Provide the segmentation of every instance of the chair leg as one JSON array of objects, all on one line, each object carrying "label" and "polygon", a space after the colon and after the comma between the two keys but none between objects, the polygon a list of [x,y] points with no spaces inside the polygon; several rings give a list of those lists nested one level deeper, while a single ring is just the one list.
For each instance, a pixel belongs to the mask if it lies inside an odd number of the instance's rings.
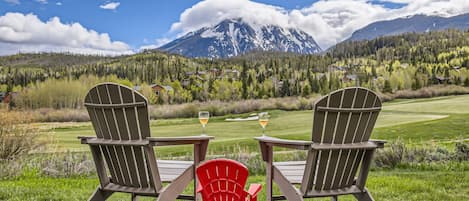
[{"label": "chair leg", "polygon": [[96,190],[88,200],[91,201],[104,201],[108,198],[114,193],[110,191],[105,191],[101,190],[101,189],[99,186]]},{"label": "chair leg", "polygon": [[374,201],[373,197],[371,195],[367,189],[365,187],[365,191],[362,193],[354,194],[355,198],[359,201]]},{"label": "chair leg", "polygon": [[331,199],[331,201],[338,201],[338,196],[332,196]]},{"label": "chair leg", "polygon": [[273,167],[273,174],[272,176],[274,181],[277,185],[279,187],[280,191],[285,197],[288,201],[304,201],[303,196],[302,198],[302,193],[293,185],[288,180],[279,170],[279,169],[274,166]]},{"label": "chair leg", "polygon": [[131,201],[138,201],[138,198],[136,194],[132,193],[131,197]]},{"label": "chair leg", "polygon": [[266,201],[272,201],[273,191],[273,169],[272,165],[273,161],[273,154],[272,147],[270,146],[266,146],[268,156],[268,160],[266,164],[266,189],[265,187],[266,195]]}]

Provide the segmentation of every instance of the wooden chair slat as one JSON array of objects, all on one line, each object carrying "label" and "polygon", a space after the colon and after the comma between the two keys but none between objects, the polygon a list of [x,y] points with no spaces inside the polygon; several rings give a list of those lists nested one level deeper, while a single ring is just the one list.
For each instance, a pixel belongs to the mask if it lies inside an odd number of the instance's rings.
[{"label": "wooden chair slat", "polygon": [[336,175],[335,175],[337,167],[336,168],[338,161],[339,155],[341,150],[330,150],[329,160],[329,164],[327,168],[323,189],[324,190],[330,190],[332,186],[333,181]]},{"label": "wooden chair slat", "polygon": [[145,102],[138,102],[136,103],[131,103],[111,104],[102,104],[88,103],[84,103],[84,107],[85,106],[89,108],[106,109],[111,109],[116,108],[120,109],[125,108],[145,107],[147,106]]},{"label": "wooden chair slat", "polygon": [[357,172],[358,168],[361,163],[362,160],[364,156],[365,150],[357,150],[357,154],[355,158],[354,162],[352,166],[352,168],[348,177],[348,180],[346,186],[351,186],[353,183],[357,174]]},{"label": "wooden chair slat", "polygon": [[[124,127],[119,124],[117,115],[123,115],[123,113],[117,113],[123,111],[119,108],[111,108],[109,109],[104,109],[107,113],[107,118],[110,129],[111,135],[114,140],[123,140],[123,136],[125,136],[126,132]],[[121,169],[122,176],[126,185],[130,186],[134,186],[131,181],[130,175],[129,164],[124,146],[114,146],[117,156],[117,162]],[[104,95],[101,99],[105,104],[114,104],[113,99],[116,101],[116,104],[120,104],[119,94],[118,93],[118,89],[114,87],[116,85],[102,85],[98,87],[98,91]],[[125,133],[121,133],[121,129],[123,132]]]},{"label": "wooden chair slat", "polygon": [[381,107],[363,108],[349,108],[331,107],[317,107],[317,110],[331,113],[340,113],[338,112],[345,113],[354,113],[371,112],[376,112],[381,110]]},{"label": "wooden chair slat", "polygon": [[[124,153],[124,157],[128,174],[130,181],[130,186],[135,187],[140,187],[138,172],[138,167],[136,167],[136,157],[133,147],[125,146],[121,149]],[[129,125],[126,116],[125,112],[125,108],[129,106],[125,106],[113,108],[112,109],[114,113],[114,117],[116,120],[118,131],[119,136],[122,141],[126,141],[130,140],[130,127],[135,125]],[[121,105],[126,103],[123,102],[122,91],[121,87],[117,85],[108,85],[107,88],[112,105],[113,104]],[[140,103],[142,103],[146,105],[145,101]]]},{"label": "wooden chair slat", "polygon": [[149,179],[148,169],[145,162],[145,157],[142,146],[138,148],[134,148],[134,153],[136,157],[135,159],[138,172],[140,186],[144,188],[150,186]]},{"label": "wooden chair slat", "polygon": [[112,179],[114,183],[120,183],[120,181],[118,175],[118,171],[116,167],[114,167],[114,165],[111,161],[111,152],[108,147],[109,146],[103,146],[99,145],[101,152],[103,155],[108,168],[111,175],[111,179]]},{"label": "wooden chair slat", "polygon": [[[354,105],[357,89],[355,89],[345,90],[343,92],[342,102],[340,107],[340,111],[339,115],[337,128],[336,132],[337,138],[336,136],[334,140],[334,144],[343,144],[347,142],[347,136],[350,135],[349,128],[352,127],[350,123],[352,118],[352,114],[356,113],[352,110],[356,109],[351,107]],[[345,160],[343,160],[346,155],[344,154],[344,150],[339,150],[333,157],[334,162],[335,160],[333,171],[332,180],[327,183],[328,189],[337,189],[340,178],[344,170]]]},{"label": "wooden chair slat", "polygon": [[325,176],[327,164],[330,152],[327,150],[321,150],[317,153],[319,153],[319,155],[317,163],[316,179],[314,187],[318,190],[322,190],[324,183]]}]

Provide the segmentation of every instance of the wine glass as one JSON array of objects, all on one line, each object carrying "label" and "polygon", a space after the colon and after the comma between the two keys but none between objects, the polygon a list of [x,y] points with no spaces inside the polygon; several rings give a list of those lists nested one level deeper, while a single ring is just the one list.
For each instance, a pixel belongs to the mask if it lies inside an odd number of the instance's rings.
[{"label": "wine glass", "polygon": [[263,136],[265,136],[265,130],[269,120],[269,116],[267,112],[263,112],[259,113],[258,117],[259,123],[262,127],[263,131]]},{"label": "wine glass", "polygon": [[203,133],[201,134],[205,135],[206,131],[205,130],[206,124],[208,123],[209,117],[210,115],[208,111],[199,111],[199,121],[202,126]]}]

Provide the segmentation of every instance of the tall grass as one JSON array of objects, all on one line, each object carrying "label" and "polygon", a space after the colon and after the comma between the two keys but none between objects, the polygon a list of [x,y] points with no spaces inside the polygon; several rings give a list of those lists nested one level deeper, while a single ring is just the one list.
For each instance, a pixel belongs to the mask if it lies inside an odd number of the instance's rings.
[{"label": "tall grass", "polygon": [[34,149],[37,149],[40,145],[38,138],[39,134],[38,131],[27,124],[30,122],[28,117],[19,112],[0,111],[0,160],[13,160],[18,158],[28,153]]},{"label": "tall grass", "polygon": [[435,85],[433,86],[427,87],[416,90],[405,90],[397,91],[394,93],[390,93],[380,94],[381,99],[384,101],[388,101],[400,98],[410,99],[413,98],[427,98],[441,96],[456,95],[469,94],[469,87],[465,87],[456,85]]},{"label": "tall grass", "polygon": [[85,96],[89,89],[99,83],[106,82],[114,82],[129,86],[133,84],[127,80],[118,78],[114,75],[106,77],[83,76],[76,80],[62,79],[48,79],[43,82],[32,84],[20,91],[18,96],[14,98],[14,102],[17,107],[23,109],[32,109],[45,108],[62,109],[66,108],[71,109],[78,109],[83,108],[83,101]]},{"label": "tall grass", "polygon": [[150,107],[150,115],[152,119],[161,118],[174,118],[197,117],[198,111],[203,110],[209,111],[212,115],[217,116],[246,113],[254,111],[265,110],[270,110],[277,109],[290,111],[295,110],[305,110],[312,109],[314,102],[317,98],[316,96],[310,98],[296,97],[275,98],[265,99],[255,99],[226,102],[214,100],[216,101],[199,102],[187,103],[176,105],[154,105]]}]

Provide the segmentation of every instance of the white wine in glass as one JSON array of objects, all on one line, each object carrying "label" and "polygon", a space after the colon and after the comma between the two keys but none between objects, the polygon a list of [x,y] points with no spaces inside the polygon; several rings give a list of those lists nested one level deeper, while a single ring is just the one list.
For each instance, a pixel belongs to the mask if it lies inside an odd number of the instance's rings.
[{"label": "white wine in glass", "polygon": [[209,119],[209,115],[210,116],[208,111],[200,111],[199,114],[199,121],[202,126],[203,130],[203,133],[201,134],[206,134],[205,128],[208,123]]},{"label": "white wine in glass", "polygon": [[258,121],[259,119],[259,124],[260,124],[263,130],[263,137],[265,134],[265,130],[267,125],[269,121],[269,116],[267,112],[263,112],[258,114],[259,118]]}]

